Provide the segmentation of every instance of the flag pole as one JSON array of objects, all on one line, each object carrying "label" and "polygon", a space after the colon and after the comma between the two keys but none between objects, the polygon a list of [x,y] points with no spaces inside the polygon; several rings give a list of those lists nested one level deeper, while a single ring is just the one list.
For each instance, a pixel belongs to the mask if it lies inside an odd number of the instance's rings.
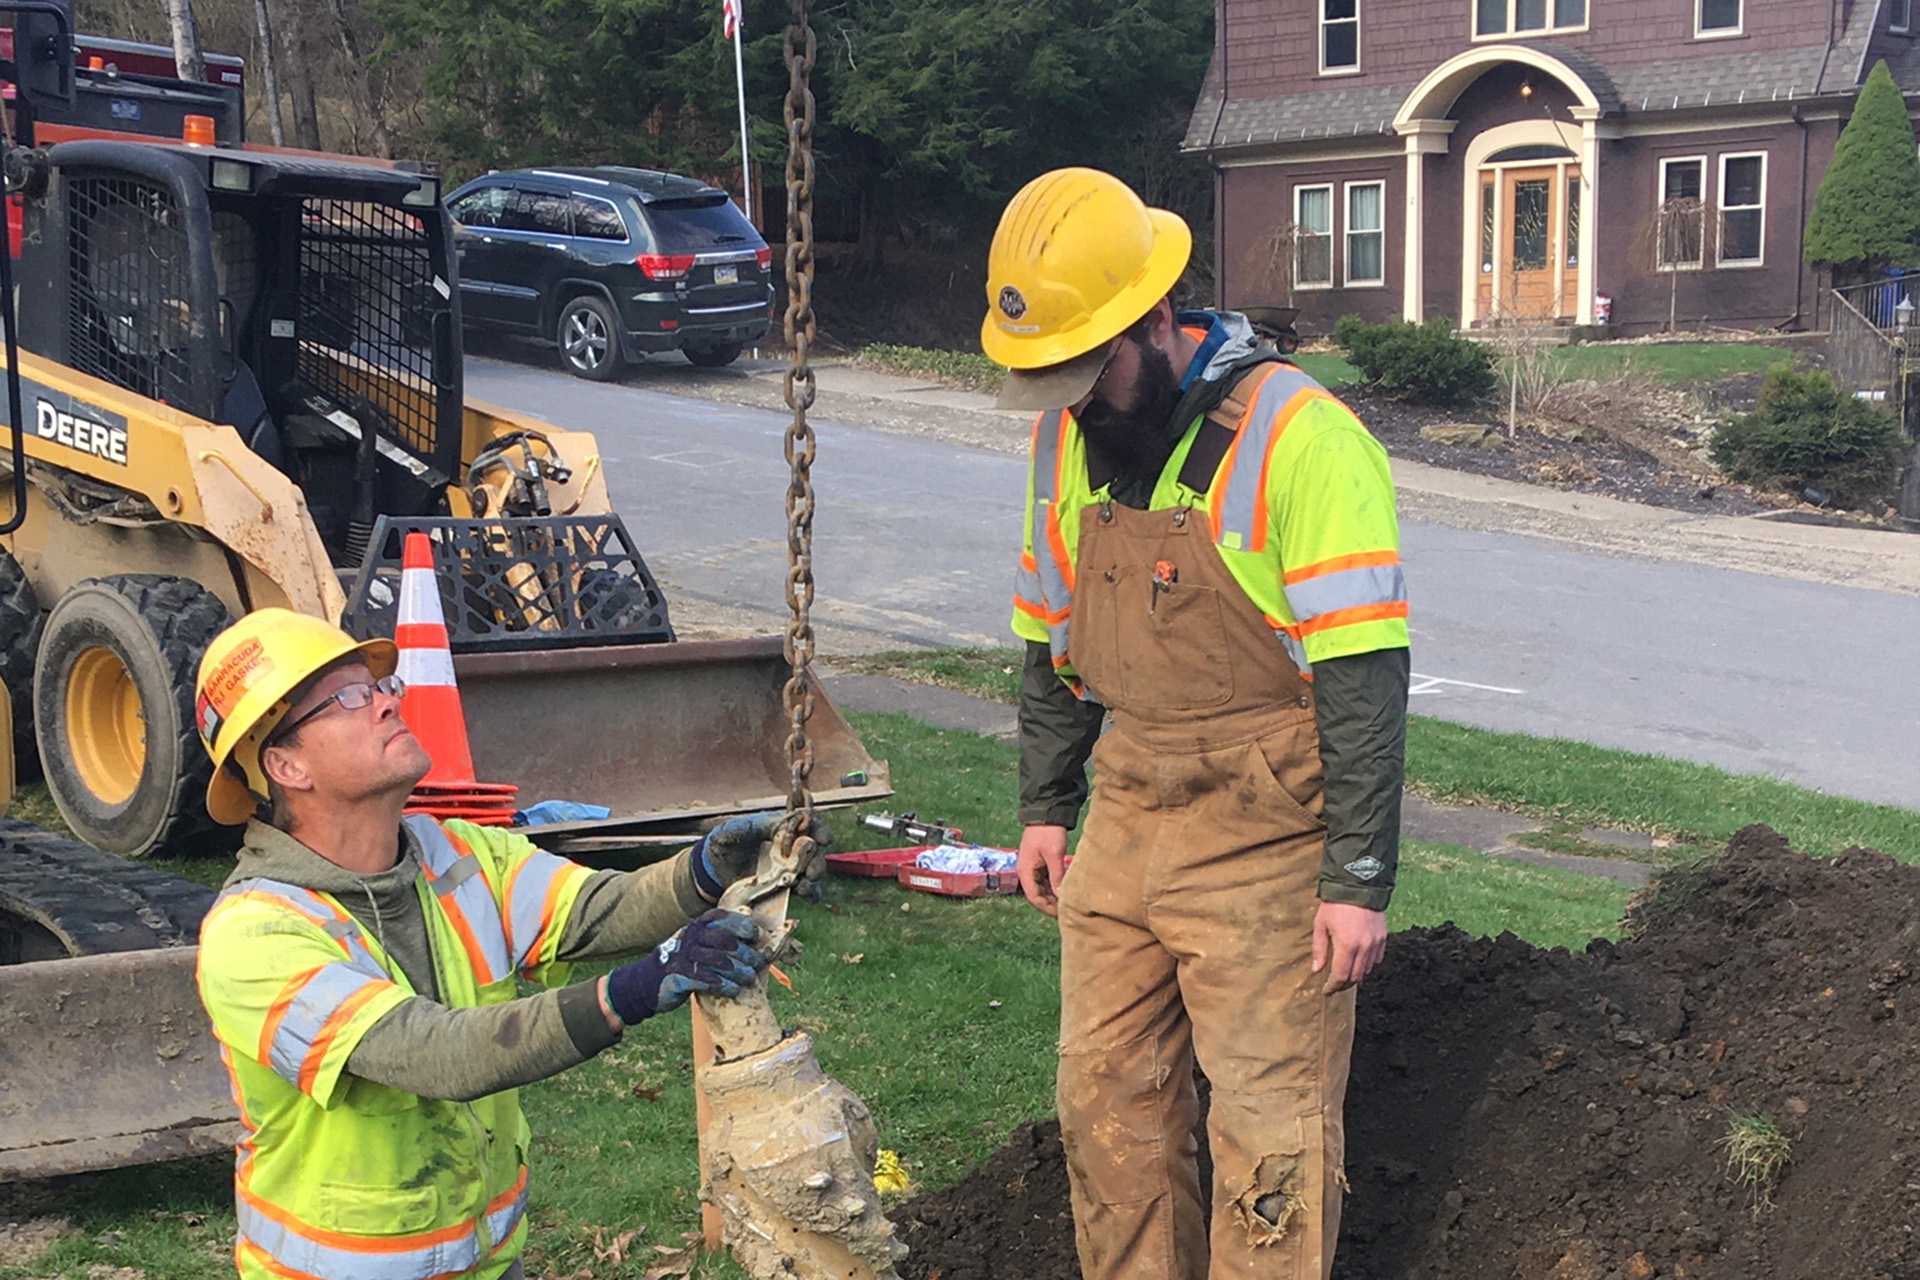
[{"label": "flag pole", "polygon": [[748,122],[744,83],[742,46],[744,21],[744,2],[737,9],[734,24],[734,46],[742,152],[741,170],[742,174],[744,211],[749,222],[753,223],[753,201],[750,170]]}]

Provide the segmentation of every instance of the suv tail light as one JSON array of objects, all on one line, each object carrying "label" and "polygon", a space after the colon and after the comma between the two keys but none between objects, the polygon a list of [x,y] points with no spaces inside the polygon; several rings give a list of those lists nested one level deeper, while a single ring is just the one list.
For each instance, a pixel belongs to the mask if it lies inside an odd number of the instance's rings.
[{"label": "suv tail light", "polygon": [[648,279],[659,281],[678,280],[688,275],[695,262],[695,254],[639,254],[636,259],[637,264]]},{"label": "suv tail light", "polygon": [[760,247],[756,252],[756,261],[759,268],[764,272],[770,268],[773,252],[771,247]]}]

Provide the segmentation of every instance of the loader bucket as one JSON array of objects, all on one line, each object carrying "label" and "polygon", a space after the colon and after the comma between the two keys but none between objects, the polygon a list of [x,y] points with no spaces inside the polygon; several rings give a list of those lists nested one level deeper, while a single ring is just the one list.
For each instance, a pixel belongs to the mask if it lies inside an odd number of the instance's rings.
[{"label": "loader bucket", "polygon": [[162,1161],[232,1149],[240,1131],[231,1090],[193,980],[196,947],[124,952],[0,966],[0,1183]]},{"label": "loader bucket", "polygon": [[[459,654],[454,661],[477,774],[484,781],[518,784],[521,803],[558,799],[597,803],[613,810],[606,822],[531,828],[528,833],[544,843],[621,835],[693,835],[724,814],[783,808],[792,782],[785,752],[790,727],[782,696],[789,672],[779,637]],[[820,805],[851,804],[890,795],[886,765],[873,759],[816,682],[807,734],[813,750],[812,789]]]}]

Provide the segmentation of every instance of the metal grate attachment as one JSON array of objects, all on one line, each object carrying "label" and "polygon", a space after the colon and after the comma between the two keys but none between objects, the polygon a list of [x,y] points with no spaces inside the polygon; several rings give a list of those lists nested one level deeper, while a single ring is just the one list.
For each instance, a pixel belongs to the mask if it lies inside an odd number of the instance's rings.
[{"label": "metal grate attachment", "polygon": [[429,240],[418,217],[403,209],[377,204],[311,198],[303,201],[301,222],[299,342],[295,370],[304,384],[346,406],[369,403],[380,413],[380,432],[426,461],[435,459],[439,410],[429,309],[434,277]]},{"label": "metal grate attachment", "polygon": [[394,635],[405,533],[426,531],[434,542],[436,574],[452,649],[455,653],[671,642],[674,638],[665,599],[618,516],[481,519],[381,517],[349,597],[343,627],[358,638]]},{"label": "metal grate attachment", "polygon": [[75,368],[136,393],[194,412],[190,355],[192,324],[186,234],[173,199],[163,188],[136,179],[76,176],[67,178],[68,265],[67,318],[69,358]]}]

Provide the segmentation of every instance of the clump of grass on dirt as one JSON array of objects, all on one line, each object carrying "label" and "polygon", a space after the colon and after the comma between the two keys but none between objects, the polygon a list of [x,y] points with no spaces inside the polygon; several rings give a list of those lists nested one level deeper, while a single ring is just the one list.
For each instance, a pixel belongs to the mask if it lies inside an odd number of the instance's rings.
[{"label": "clump of grass on dirt", "polygon": [[1717,1144],[1723,1153],[1728,1174],[1734,1181],[1747,1189],[1757,1208],[1771,1206],[1773,1192],[1791,1158],[1791,1141],[1768,1115],[1757,1113],[1735,1114],[1730,1120],[1727,1132]]},{"label": "clump of grass on dirt", "polygon": [[985,392],[996,392],[1004,376],[1004,370],[985,356],[975,353],[882,343],[873,343],[860,348],[855,357],[858,363],[887,371],[929,378],[964,389]]}]

